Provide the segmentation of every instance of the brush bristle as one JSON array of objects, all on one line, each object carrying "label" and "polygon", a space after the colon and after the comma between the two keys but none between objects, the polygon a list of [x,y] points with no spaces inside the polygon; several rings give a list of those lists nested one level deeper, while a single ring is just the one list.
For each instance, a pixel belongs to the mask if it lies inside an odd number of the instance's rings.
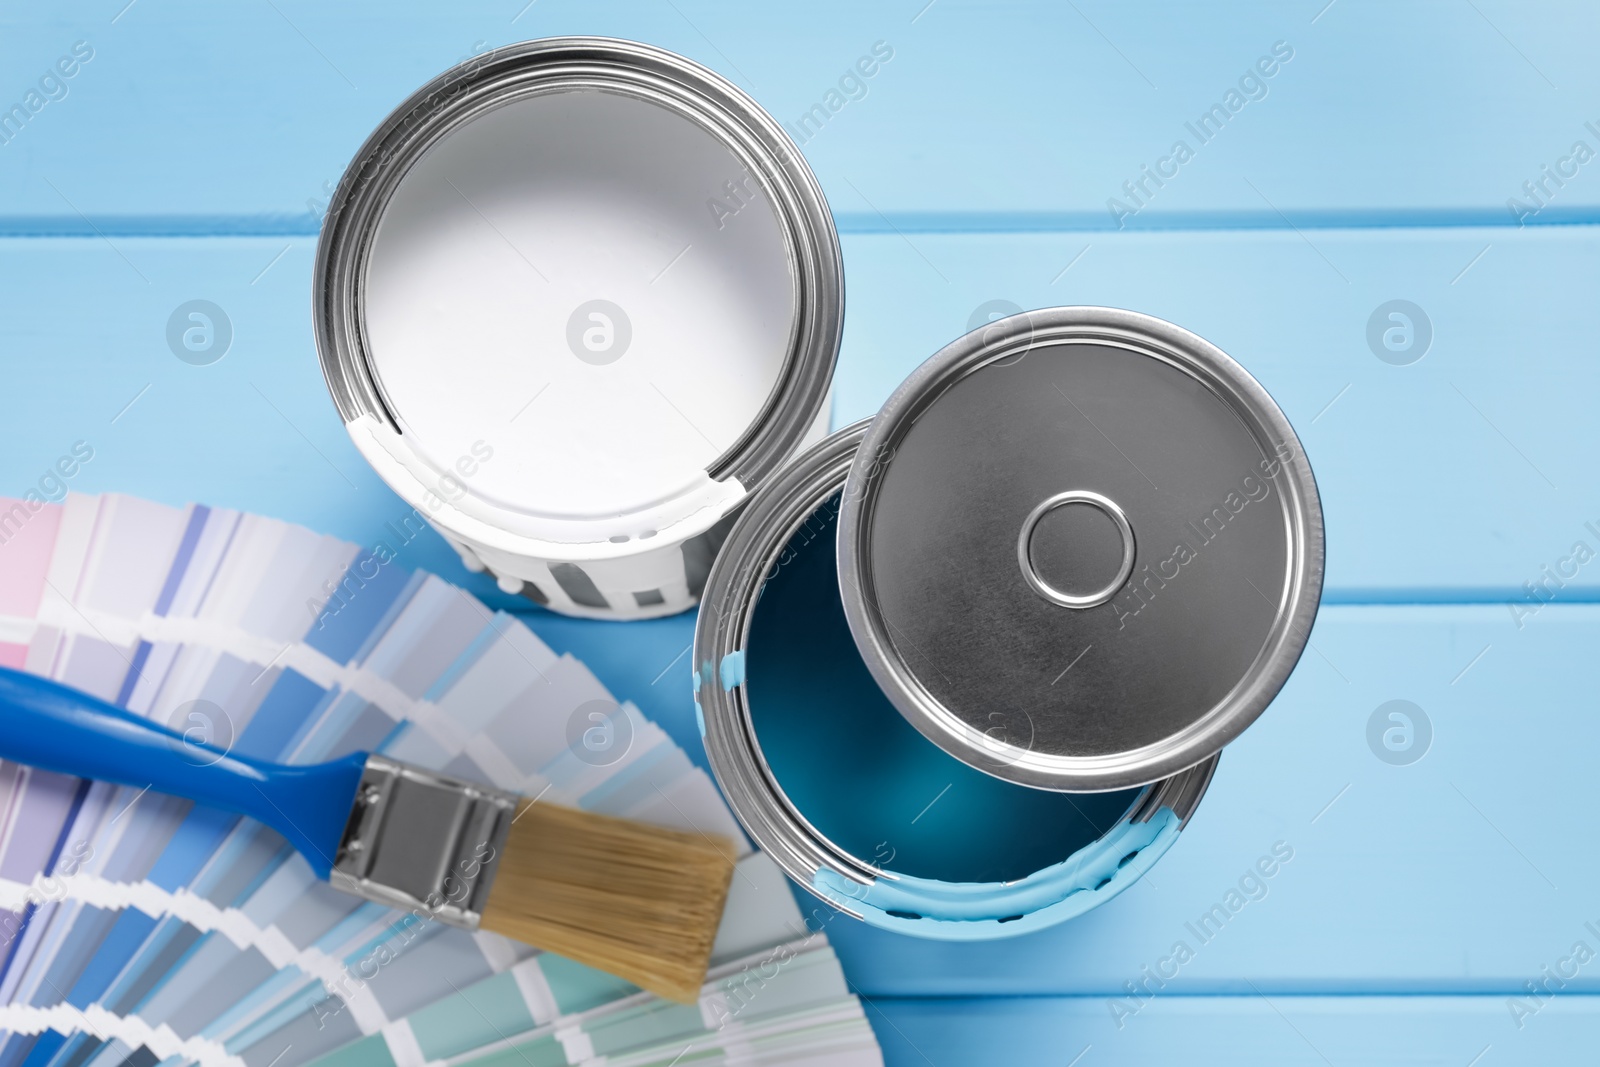
[{"label": "brush bristle", "polygon": [[733,872],[734,846],[726,839],[678,831],[554,805],[524,802],[512,827],[483,914],[483,928],[600,969],[674,1001],[691,1004],[700,994]]}]

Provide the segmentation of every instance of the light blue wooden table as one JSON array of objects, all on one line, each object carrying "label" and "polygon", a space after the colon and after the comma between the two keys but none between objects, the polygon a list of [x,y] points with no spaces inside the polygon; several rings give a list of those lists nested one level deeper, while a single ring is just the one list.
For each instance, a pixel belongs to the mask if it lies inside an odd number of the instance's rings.
[{"label": "light blue wooden table", "polygon": [[[722,7],[692,0],[584,5],[557,0],[336,6],[293,0],[118,0],[0,6],[0,109],[23,103],[61,56],[89,55],[0,130],[0,493],[22,493],[79,439],[96,450],[70,487],[251,508],[369,544],[404,507],[361,463],[324,393],[310,336],[310,276],[319,211],[362,137],[412,88],[472,52],[532,36],[594,32],[659,43],[718,69],[792,126],[878,41],[894,56],[804,144],[842,230],[849,305],[833,420],[858,419],[986,305],[1116,304],[1169,318],[1216,342],[1265,383],[1298,428],[1318,477],[1328,522],[1328,590],[1311,649],[1268,714],[1226,753],[1212,791],[1181,841],[1143,883],[1090,916],[1037,936],[983,945],[919,943],[838,919],[827,925],[893,1064],[1511,1064],[1593,1060],[1600,1027],[1600,960],[1571,963],[1576,942],[1600,952],[1594,779],[1600,756],[1600,565],[1573,547],[1600,553],[1600,310],[1600,68],[1592,61],[1600,14],[1592,4],[1493,1],[1182,4],[895,2]],[[616,626],[537,615],[530,624],[696,748],[685,656],[692,618]],[[203,368],[174,359],[163,334],[172,309],[192,298],[218,303],[235,331],[227,357]],[[1433,734],[1425,757],[1406,766],[1381,762],[1366,741],[1369,717],[1395,698],[1421,707]],[[1199,946],[1186,929],[1280,841],[1294,856],[1214,938]],[[1420,307],[1430,341],[1398,354],[1368,345],[1369,318],[1393,299]],[[510,605],[432,539],[407,547],[406,560]],[[1127,992],[1186,939],[1195,956],[1149,997]],[[1187,126],[1221,102],[1228,118],[1202,142]],[[1566,973],[1558,997],[1528,996],[1550,973]],[[1277,47],[1272,77],[1246,78]]]}]

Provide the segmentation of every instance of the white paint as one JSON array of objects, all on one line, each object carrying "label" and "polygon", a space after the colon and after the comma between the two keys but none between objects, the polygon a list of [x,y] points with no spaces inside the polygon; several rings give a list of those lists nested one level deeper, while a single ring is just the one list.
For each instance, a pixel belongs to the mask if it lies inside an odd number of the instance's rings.
[{"label": "white paint", "polygon": [[[797,313],[789,248],[767,195],[730,150],[699,126],[651,102],[614,92],[569,90],[530,97],[499,107],[449,134],[411,168],[385,209],[368,261],[363,307],[375,375],[403,430],[403,444],[437,474],[450,473],[480,439],[494,447],[494,459],[457,474],[464,497],[491,512],[511,511],[548,530],[550,523],[607,521],[617,533],[640,537],[624,517],[640,511],[671,523],[673,499],[703,496],[704,468],[733,445],[777,386]],[[597,298],[624,308],[633,333],[627,351],[605,366],[585,362],[568,345],[568,323],[576,308]]]}]

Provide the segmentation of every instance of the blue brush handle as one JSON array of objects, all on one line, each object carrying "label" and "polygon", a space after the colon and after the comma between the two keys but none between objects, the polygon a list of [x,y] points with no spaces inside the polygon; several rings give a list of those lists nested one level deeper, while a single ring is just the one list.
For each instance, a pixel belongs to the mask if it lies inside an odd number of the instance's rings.
[{"label": "blue brush handle", "polygon": [[252,759],[186,739],[181,734],[67,686],[22,672],[0,667],[0,758],[78,777],[91,778],[182,797],[253,818],[277,830],[303,854],[320,877],[327,879],[351,809],[367,757],[363,752],[323,764],[293,766]]}]

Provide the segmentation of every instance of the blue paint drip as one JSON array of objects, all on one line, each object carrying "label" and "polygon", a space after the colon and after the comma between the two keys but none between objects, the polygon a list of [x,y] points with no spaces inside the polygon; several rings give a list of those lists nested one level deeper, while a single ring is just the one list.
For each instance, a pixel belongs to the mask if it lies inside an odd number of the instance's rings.
[{"label": "blue paint drip", "polygon": [[730,691],[745,681],[745,653],[742,649],[723,656],[720,667],[720,678],[724,691]]},{"label": "blue paint drip", "polygon": [[691,670],[691,675],[696,721],[702,741],[706,735],[706,727],[704,713],[699,700],[699,695],[704,678],[711,671],[709,662]]},{"label": "blue paint drip", "polygon": [[1050,926],[1088,911],[1121,892],[1145,873],[1176,840],[1181,822],[1170,808],[1161,808],[1149,822],[1124,822],[1068,859],[1011,883],[958,883],[904,876],[881,878],[866,887],[825,869],[818,872],[812,886],[837,907],[857,914],[873,925],[938,940],[981,940],[1018,935]]}]

